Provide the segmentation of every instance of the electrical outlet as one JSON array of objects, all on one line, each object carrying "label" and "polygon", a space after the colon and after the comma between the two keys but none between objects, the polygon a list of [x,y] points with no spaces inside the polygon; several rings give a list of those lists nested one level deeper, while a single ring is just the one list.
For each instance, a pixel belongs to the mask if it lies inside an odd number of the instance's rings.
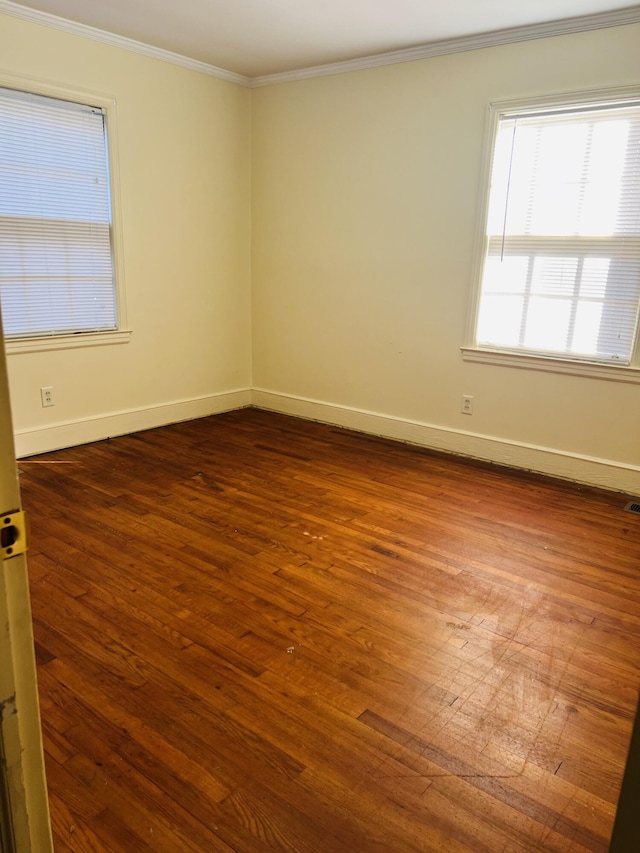
[{"label": "electrical outlet", "polygon": [[41,394],[41,399],[42,407],[50,407],[54,405],[53,390],[53,386],[45,386],[40,388]]},{"label": "electrical outlet", "polygon": [[473,414],[474,400],[474,396],[470,395],[463,395],[461,405],[461,412],[469,415]]}]

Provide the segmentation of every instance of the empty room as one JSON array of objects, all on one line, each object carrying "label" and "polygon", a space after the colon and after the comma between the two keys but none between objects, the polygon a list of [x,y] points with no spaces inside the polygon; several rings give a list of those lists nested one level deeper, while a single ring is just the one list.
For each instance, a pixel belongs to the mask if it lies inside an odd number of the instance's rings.
[{"label": "empty room", "polygon": [[640,6],[597,0],[501,2],[205,0],[111,3],[94,0],[0,0],[0,291],[4,344],[0,375],[0,497],[2,501],[0,849],[12,853],[132,851],[378,853],[607,853],[637,849],[636,716],[640,669]]}]

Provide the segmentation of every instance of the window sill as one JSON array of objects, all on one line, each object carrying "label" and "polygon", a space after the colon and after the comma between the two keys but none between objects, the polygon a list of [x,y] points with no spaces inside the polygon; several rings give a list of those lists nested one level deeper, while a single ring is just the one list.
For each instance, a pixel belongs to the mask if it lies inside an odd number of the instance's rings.
[{"label": "window sill", "polygon": [[622,382],[640,384],[640,368],[626,365],[613,365],[591,362],[573,361],[534,355],[515,353],[507,351],[481,349],[473,347],[461,347],[463,361],[556,373]]},{"label": "window sill", "polygon": [[126,331],[102,332],[58,336],[5,340],[6,355],[35,352],[79,348],[93,346],[102,346],[128,343],[131,337],[131,330]]}]

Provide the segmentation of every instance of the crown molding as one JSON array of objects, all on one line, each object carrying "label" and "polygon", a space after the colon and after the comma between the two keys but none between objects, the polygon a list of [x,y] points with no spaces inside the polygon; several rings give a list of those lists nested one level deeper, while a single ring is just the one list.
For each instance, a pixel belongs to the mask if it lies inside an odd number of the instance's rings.
[{"label": "crown molding", "polygon": [[9,0],[0,0],[0,13],[90,39],[175,65],[246,87],[250,85],[250,78],[164,49],[153,46],[64,18],[20,5]]},{"label": "crown molding", "polygon": [[415,47],[302,69],[250,78],[249,85],[252,89],[272,85],[414,61],[432,57],[524,41],[626,25],[640,22],[640,4],[627,8],[614,11],[558,20],[540,24],[527,25],[427,43]]},{"label": "crown molding", "polygon": [[175,65],[245,87],[255,88],[414,61],[432,57],[536,39],[632,24],[640,22],[640,4],[614,11],[558,20],[540,24],[527,25],[427,43],[414,47],[348,60],[252,78],[154,46],[54,15],[33,9],[8,0],[0,0],[0,13],[90,39]]}]

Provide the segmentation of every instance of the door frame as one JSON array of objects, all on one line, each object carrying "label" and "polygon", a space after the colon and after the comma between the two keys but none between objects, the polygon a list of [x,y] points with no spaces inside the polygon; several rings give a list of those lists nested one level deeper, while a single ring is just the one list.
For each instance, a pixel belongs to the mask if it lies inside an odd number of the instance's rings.
[{"label": "door frame", "polygon": [[[45,774],[36,674],[36,670],[26,557],[18,553],[0,560],[0,810],[2,853],[24,853],[53,853]],[[5,345],[0,316],[0,514],[9,515],[21,509],[20,495],[9,394]]]}]

